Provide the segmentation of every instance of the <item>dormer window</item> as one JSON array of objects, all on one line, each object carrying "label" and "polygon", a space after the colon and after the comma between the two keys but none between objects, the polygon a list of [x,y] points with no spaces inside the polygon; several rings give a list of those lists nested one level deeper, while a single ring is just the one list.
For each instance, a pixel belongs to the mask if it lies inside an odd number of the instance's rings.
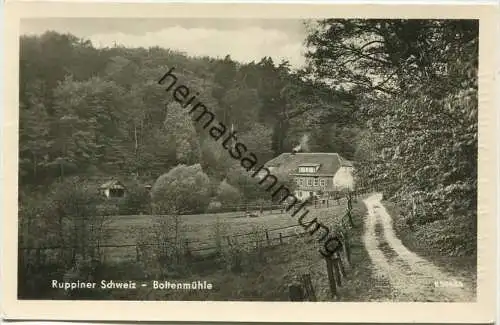
[{"label": "dormer window", "polygon": [[320,166],[319,164],[309,164],[307,165],[303,165],[299,166],[298,171],[300,173],[316,173],[318,170]]}]

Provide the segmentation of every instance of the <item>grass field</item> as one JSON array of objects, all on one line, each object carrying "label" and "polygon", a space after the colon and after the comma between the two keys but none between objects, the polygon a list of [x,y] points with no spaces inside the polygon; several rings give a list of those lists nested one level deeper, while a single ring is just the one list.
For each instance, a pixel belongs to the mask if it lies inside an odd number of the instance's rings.
[{"label": "grass field", "polygon": [[[308,235],[295,237],[282,245],[263,248],[261,254],[255,255],[248,254],[244,256],[243,269],[239,272],[233,272],[224,267],[224,263],[216,260],[198,268],[193,265],[189,265],[183,274],[173,277],[163,278],[158,276],[153,278],[162,281],[180,281],[184,282],[199,281],[206,281],[213,284],[214,290],[152,290],[148,288],[142,288],[136,292],[134,298],[116,291],[111,295],[117,299],[158,300],[237,301],[289,301],[288,295],[289,285],[297,282],[298,277],[303,274],[310,274],[315,293],[318,301],[379,301],[386,297],[390,296],[389,289],[386,283],[378,283],[379,279],[375,278],[370,267],[369,258],[360,238],[363,231],[363,218],[367,211],[360,199],[353,207],[353,217],[356,227],[351,230],[352,258],[352,268],[348,269],[348,277],[338,289],[337,296],[333,298],[330,292],[325,260],[318,251],[320,245],[314,237]],[[324,222],[329,224],[336,223],[343,214],[345,207],[342,206],[327,210],[317,210],[313,213]],[[250,224],[238,223],[239,230],[244,231]],[[266,221],[255,218],[252,222],[267,225]],[[271,218],[269,225],[275,226],[278,221]],[[130,273],[123,273],[124,277],[130,278]],[[285,219],[284,223],[290,222]]]},{"label": "grass field", "polygon": [[[236,236],[240,243],[247,242],[258,230],[262,235],[267,229],[271,243],[279,242],[280,233],[284,238],[303,230],[297,222],[297,218],[292,217],[290,213],[275,210],[271,213],[267,211],[257,217],[246,217],[244,212],[236,212],[212,214],[188,215],[179,215],[178,234],[184,240],[188,240],[190,248],[194,251],[201,251],[208,250],[216,245],[217,237],[224,239],[225,236]],[[107,239],[101,244],[105,246],[123,246],[121,247],[107,247],[103,249],[108,259],[134,259],[136,254],[135,247],[139,240],[149,242],[146,237],[159,230],[161,218],[173,224],[172,217],[166,216],[142,215],[133,215],[131,216],[109,216],[106,229]],[[316,217],[327,225],[332,223],[336,218],[345,214],[346,204],[341,204],[333,207],[316,209],[309,206],[310,212],[306,220]],[[151,239],[151,244],[157,244]]]}]

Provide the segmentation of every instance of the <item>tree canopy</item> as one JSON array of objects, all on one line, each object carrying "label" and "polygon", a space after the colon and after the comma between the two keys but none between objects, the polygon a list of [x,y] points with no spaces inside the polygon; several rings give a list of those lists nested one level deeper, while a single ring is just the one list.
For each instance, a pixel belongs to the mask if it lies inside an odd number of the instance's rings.
[{"label": "tree canopy", "polygon": [[179,164],[200,164],[207,175],[219,182],[226,178],[232,165],[231,158],[209,138],[199,124],[193,123],[180,107],[157,81],[173,66],[180,80],[198,93],[198,99],[217,114],[218,120],[238,131],[238,136],[259,159],[262,163],[294,147],[305,133],[318,151],[342,150],[348,158],[355,152],[355,145],[348,139],[353,135],[347,129],[357,122],[353,117],[354,107],[344,92],[332,92],[328,85],[312,81],[304,77],[304,72],[293,70],[287,62],[274,62],[269,56],[248,64],[236,63],[228,54],[223,60],[204,57],[190,57],[182,53],[160,48],[127,48],[119,46],[96,49],[89,41],[65,34],[48,32],[40,36],[21,36],[20,95],[20,184],[30,187],[48,185],[69,176],[90,176],[103,175],[144,177],[152,181]]},{"label": "tree canopy", "polygon": [[478,100],[477,95],[478,43],[479,39],[478,20],[332,20],[328,19],[316,23],[307,39],[310,74],[317,78],[329,80],[333,87],[348,89],[356,98],[357,113],[364,123],[363,129],[358,134],[358,144],[354,151],[355,163],[360,180],[372,184],[383,184],[384,191],[409,208],[416,204],[419,211],[417,223],[425,223],[440,219],[467,217],[470,232],[475,234],[477,193],[477,128]]}]

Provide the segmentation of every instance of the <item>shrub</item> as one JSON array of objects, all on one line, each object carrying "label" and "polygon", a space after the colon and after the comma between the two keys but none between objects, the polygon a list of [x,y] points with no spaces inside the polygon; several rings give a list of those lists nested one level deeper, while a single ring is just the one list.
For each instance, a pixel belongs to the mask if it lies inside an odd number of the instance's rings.
[{"label": "shrub", "polygon": [[220,184],[217,191],[217,199],[222,205],[229,206],[235,206],[240,204],[241,199],[241,195],[238,189],[228,183],[224,180]]},{"label": "shrub", "polygon": [[149,191],[143,187],[138,185],[129,187],[126,195],[120,203],[119,206],[119,213],[123,215],[129,215],[145,213],[149,213],[150,207],[150,198]]},{"label": "shrub", "polygon": [[208,206],[207,208],[207,212],[217,212],[221,211],[222,207],[222,206],[221,202],[217,201],[211,201]]},{"label": "shrub", "polygon": [[224,242],[224,238],[228,235],[229,231],[229,226],[228,224],[221,221],[220,217],[217,216],[216,221],[213,225],[213,237],[215,238],[216,252],[219,255],[223,253]]},{"label": "shrub", "polygon": [[[57,245],[62,246],[75,246],[76,248],[72,255],[72,259],[74,259],[74,255],[79,254],[85,257],[89,254],[93,254],[89,249],[89,244],[96,241],[101,234],[99,233],[104,219],[98,216],[97,206],[100,200],[97,191],[89,186],[79,178],[72,178],[53,184],[49,189],[47,197],[45,199],[30,203],[31,207],[21,213],[20,217],[27,220],[27,223],[20,223],[32,234],[31,243],[37,246]],[[41,237],[37,235],[41,232],[47,233]]]},{"label": "shrub", "polygon": [[200,164],[189,166],[179,165],[157,179],[151,191],[153,207],[155,213],[165,214],[176,213],[199,213],[204,212],[208,205],[210,200],[210,179],[202,170]]},{"label": "shrub", "polygon": [[[23,294],[38,296],[39,287],[44,283],[48,283],[54,276],[55,272],[63,272],[76,262],[76,256],[80,256],[85,259],[90,258],[99,258],[99,252],[95,248],[100,241],[104,239],[106,218],[98,216],[97,206],[99,199],[97,191],[78,178],[72,178],[53,184],[48,190],[48,195],[43,199],[33,199],[21,198],[19,217],[20,247],[41,248],[37,250],[30,249],[20,250],[19,259],[19,282],[26,283]],[[43,248],[49,246],[57,246],[61,249],[48,251]],[[46,257],[50,257],[54,261],[49,261]],[[27,283],[35,280],[37,283]]]},{"label": "shrub", "polygon": [[[184,235],[182,218],[178,215],[159,216],[154,225],[147,234],[143,234],[142,238],[138,242],[138,246],[146,248],[142,250],[144,254],[142,260],[147,263],[147,268],[156,268],[162,276],[177,276],[180,274],[184,274],[189,270],[187,251],[185,244],[186,237]],[[159,245],[150,247],[144,247],[144,243],[149,242],[153,242]],[[153,252],[153,255],[148,257],[148,253]]]},{"label": "shrub", "polygon": [[250,176],[252,175],[239,165],[235,165],[229,170],[227,174],[227,183],[237,188],[240,192],[243,198],[247,201],[253,201],[259,198],[270,198],[270,193],[266,192],[266,185],[259,184],[259,180]]}]

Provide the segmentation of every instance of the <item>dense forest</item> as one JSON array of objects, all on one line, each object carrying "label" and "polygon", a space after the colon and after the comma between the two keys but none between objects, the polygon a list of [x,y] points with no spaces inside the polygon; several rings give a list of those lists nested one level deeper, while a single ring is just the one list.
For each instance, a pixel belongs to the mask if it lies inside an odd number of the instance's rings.
[{"label": "dense forest", "polygon": [[384,195],[393,199],[405,212],[408,225],[427,246],[447,254],[472,254],[476,250],[477,198],[478,107],[477,86],[479,29],[477,20],[325,20],[317,24],[308,37],[307,44],[315,49],[308,53],[311,74],[319,78],[329,78],[335,85],[350,86],[350,94],[357,99],[357,112],[366,124],[355,150],[355,164],[360,178],[372,184],[381,184]]},{"label": "dense forest", "polygon": [[[422,225],[441,220],[443,227],[452,219],[465,230],[447,242],[446,247],[474,250],[475,242],[477,176],[477,97],[478,21],[396,20],[327,20],[308,24],[308,34],[304,42],[308,64],[304,69],[293,69],[287,61],[275,62],[267,56],[257,62],[239,63],[227,56],[223,59],[190,56],[170,49],[158,48],[94,47],[89,40],[49,31],[40,36],[22,36],[20,40],[20,129],[19,176],[21,208],[37,195],[49,195],[54,187],[68,179],[142,179],[150,184],[169,171],[182,174],[181,166],[189,166],[209,189],[204,196],[214,196],[225,193],[218,201],[233,197],[254,200],[259,196],[221,146],[213,140],[181,110],[157,81],[173,66],[182,82],[199,93],[199,99],[216,113],[219,120],[237,130],[241,141],[263,161],[290,150],[305,136],[309,139],[307,147],[312,152],[336,152],[355,162],[358,180],[366,184],[384,184],[384,194],[395,199],[404,207],[417,209],[410,222]],[[68,194],[65,190],[55,189],[54,195]]]},{"label": "dense forest", "polygon": [[154,179],[178,164],[192,165],[199,163],[210,177],[222,181],[231,167],[226,153],[180,110],[157,81],[173,66],[185,85],[200,93],[200,99],[216,113],[222,123],[233,126],[244,143],[264,161],[292,148],[307,133],[310,139],[310,150],[341,152],[350,159],[356,150],[353,141],[360,125],[354,116],[353,98],[346,91],[331,91],[326,84],[306,79],[301,72],[293,71],[287,62],[276,63],[265,57],[259,63],[241,64],[231,60],[229,55],[223,60],[208,58],[189,57],[181,53],[159,48],[127,48],[121,47],[97,49],[88,41],[78,39],[72,36],[48,32],[41,36],[21,37],[20,112],[20,186],[46,185],[55,180],[74,175],[125,175],[150,176]]}]

